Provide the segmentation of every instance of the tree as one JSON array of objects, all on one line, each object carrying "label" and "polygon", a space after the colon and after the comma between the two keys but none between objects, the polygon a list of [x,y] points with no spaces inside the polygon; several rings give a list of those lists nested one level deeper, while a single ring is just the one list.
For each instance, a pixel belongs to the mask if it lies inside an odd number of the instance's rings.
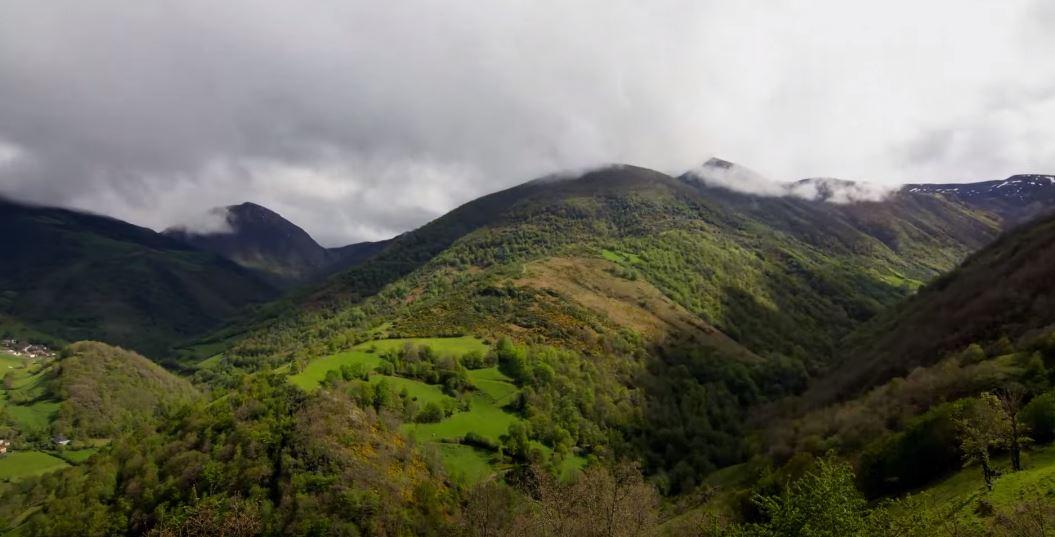
[{"label": "tree", "polygon": [[1003,445],[1007,438],[1010,425],[1006,415],[1003,411],[999,399],[993,394],[986,392],[981,395],[975,403],[968,408],[965,416],[958,421],[959,435],[961,446],[966,465],[976,461],[981,467],[987,490],[991,491],[993,487],[993,479],[998,475],[991,463],[989,449]]},{"label": "tree", "polygon": [[999,391],[998,398],[1001,408],[1007,421],[1007,426],[1005,431],[1007,435],[1005,442],[1010,452],[1012,471],[1021,471],[1021,450],[1024,444],[1027,444],[1033,440],[1026,436],[1027,428],[1019,419],[1019,414],[1023,406],[1024,396],[1024,389],[1016,384]]},{"label": "tree", "polygon": [[437,403],[433,401],[429,401],[416,416],[416,421],[420,423],[435,423],[441,421],[444,417],[444,412],[441,406]]},{"label": "tree", "polygon": [[657,523],[657,512],[659,497],[654,487],[644,481],[636,465],[626,462],[617,464],[610,469],[599,466],[590,467],[571,481],[561,482],[551,474],[535,467],[534,471],[538,478],[538,499],[539,507],[537,524],[538,534],[552,536],[617,537],[641,536],[654,534]]},{"label": "tree", "polygon": [[1035,441],[1044,443],[1055,440],[1055,392],[1048,392],[1033,398],[1022,410],[1019,414],[1022,421],[1028,429]]},{"label": "tree", "polygon": [[960,360],[961,364],[966,365],[978,363],[984,361],[987,357],[985,350],[977,343],[972,343],[963,350],[960,355]]},{"label": "tree", "polygon": [[527,502],[511,487],[495,480],[488,480],[477,485],[468,491],[463,511],[465,526],[469,535],[476,537],[498,537],[527,536],[535,534]]},{"label": "tree", "polygon": [[817,462],[816,468],[786,487],[783,493],[777,496],[759,497],[755,500],[769,521],[758,529],[757,534],[768,536],[839,537],[859,535],[866,529],[867,502],[855,486],[853,472],[847,463],[832,459],[823,459]]}]

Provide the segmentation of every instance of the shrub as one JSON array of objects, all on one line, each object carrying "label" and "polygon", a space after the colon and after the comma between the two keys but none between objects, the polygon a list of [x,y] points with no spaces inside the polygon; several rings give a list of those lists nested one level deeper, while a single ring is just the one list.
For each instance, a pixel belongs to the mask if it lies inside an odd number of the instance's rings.
[{"label": "shrub", "polygon": [[1020,414],[1021,421],[1028,429],[1030,435],[1036,442],[1047,443],[1055,440],[1055,393],[1048,392],[1036,397],[1023,408]]},{"label": "shrub", "polygon": [[440,405],[434,402],[428,402],[425,405],[417,415],[415,419],[418,423],[435,423],[441,421],[444,417],[444,410]]}]

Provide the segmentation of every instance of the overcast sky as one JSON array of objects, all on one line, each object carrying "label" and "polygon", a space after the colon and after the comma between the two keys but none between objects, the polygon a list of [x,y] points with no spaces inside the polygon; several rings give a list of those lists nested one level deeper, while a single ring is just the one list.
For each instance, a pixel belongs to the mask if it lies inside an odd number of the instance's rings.
[{"label": "overcast sky", "polygon": [[1055,2],[1040,0],[737,1],[503,0],[296,1],[228,0],[0,0],[0,193],[17,199],[94,210],[157,229],[197,220],[209,207],[250,200],[272,207],[328,245],[383,238],[411,229],[474,197],[558,170],[622,161],[677,173],[718,155],[781,181],[817,175],[883,182],[979,180],[1026,172],[1055,172]]}]

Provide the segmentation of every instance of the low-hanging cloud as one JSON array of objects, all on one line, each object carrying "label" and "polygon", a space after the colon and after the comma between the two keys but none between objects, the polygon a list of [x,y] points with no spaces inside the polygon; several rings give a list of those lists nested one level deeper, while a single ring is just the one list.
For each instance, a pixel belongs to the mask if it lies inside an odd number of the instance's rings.
[{"label": "low-hanging cloud", "polygon": [[794,181],[777,181],[766,177],[747,167],[719,159],[710,159],[702,165],[691,170],[688,176],[706,185],[758,196],[775,197],[791,197],[840,204],[881,201],[898,190],[898,185],[854,181],[832,178],[811,178]]},{"label": "low-hanging cloud", "polygon": [[158,2],[5,0],[0,6],[0,194],[30,201],[90,209],[159,229],[196,218],[209,208],[251,200],[279,211],[328,245],[386,237],[416,226],[478,195],[561,170],[623,161],[678,174],[717,154],[782,181],[808,177],[836,177],[882,183],[986,179],[1055,168],[1055,33],[1055,13],[1044,0],[952,0],[869,3],[765,1],[760,2],[591,0],[522,2],[322,0],[295,2],[246,0]]}]

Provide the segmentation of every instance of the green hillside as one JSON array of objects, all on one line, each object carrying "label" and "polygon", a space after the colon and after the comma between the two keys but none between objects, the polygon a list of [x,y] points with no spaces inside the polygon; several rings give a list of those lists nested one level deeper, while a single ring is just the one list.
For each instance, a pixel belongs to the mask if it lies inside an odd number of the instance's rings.
[{"label": "green hillside", "polygon": [[73,437],[105,438],[125,427],[133,426],[145,418],[151,418],[158,409],[195,397],[198,393],[187,381],[172,374],[141,355],[96,342],[78,342],[67,347],[62,358],[55,363],[47,374],[47,389],[49,394],[60,402],[52,428],[54,432]]},{"label": "green hillside", "polygon": [[[831,376],[817,379],[808,393],[756,411],[755,422],[765,425],[756,438],[760,456],[737,468],[738,479],[728,482],[705,508],[679,515],[678,520],[697,520],[705,513],[724,513],[735,518],[757,516],[758,503],[750,499],[779,492],[781,484],[809,472],[816,460],[837,455],[853,463],[853,493],[874,501],[872,513],[863,508],[858,519],[896,518],[922,535],[1042,535],[1055,519],[1051,506],[1055,412],[1055,385],[1050,371],[1055,364],[1055,310],[1045,308],[1051,280],[1050,245],[1055,236],[1050,218],[1010,232],[974,255],[961,266],[857,331],[848,341],[846,360]],[[891,526],[873,527],[860,536],[892,531]],[[901,498],[884,508],[882,498]],[[992,491],[986,485],[986,475],[992,476]],[[844,396],[833,402],[831,393]]]},{"label": "green hillside", "polygon": [[[246,363],[284,353],[295,346],[316,355],[340,348],[370,329],[387,323],[393,335],[421,337],[475,333],[588,347],[581,336],[601,336],[646,323],[666,325],[675,332],[705,339],[717,329],[754,353],[778,352],[805,361],[826,362],[835,343],[855,326],[954,265],[997,234],[995,222],[936,196],[901,194],[886,202],[842,205],[787,198],[760,198],[707,187],[633,166],[615,166],[574,179],[542,179],[478,199],[417,230],[398,237],[377,257],[340,275],[316,291],[287,302],[233,349]],[[612,316],[612,306],[632,305],[654,288],[679,319],[634,321],[633,316],[662,317],[656,312]],[[611,289],[611,281],[569,300],[567,281],[573,271],[640,282],[638,290]],[[607,263],[599,264],[605,251],[621,253]]]},{"label": "green hillside", "polygon": [[[902,379],[881,378],[850,397],[828,405],[804,390],[835,386],[853,342],[944,284],[931,282],[998,235],[1000,219],[938,194],[903,191],[881,201],[848,204],[746,195],[632,166],[613,166],[572,178],[545,178],[481,198],[392,241],[372,257],[313,288],[303,288],[184,348],[179,363],[206,396],[141,358],[90,344],[72,345],[62,361],[11,377],[23,423],[42,423],[42,433],[110,437],[109,445],[56,458],[55,472],[21,476],[0,489],[0,521],[23,535],[63,535],[79,527],[92,533],[183,534],[196,527],[207,533],[278,534],[592,535],[620,514],[620,535],[802,535],[811,513],[832,518],[827,535],[877,535],[914,524],[929,531],[945,503],[884,502],[957,480],[963,458],[983,460],[963,436],[968,424],[1005,425],[984,393],[1021,395],[1022,423],[1037,431],[1051,417],[1051,437],[1039,436],[1022,472],[1007,471],[996,483],[1032,482],[1055,435],[1055,405],[1047,372],[1055,363],[1042,330],[1015,331],[1005,322],[995,339],[976,333]],[[984,440],[994,462],[1012,449],[1004,435]],[[993,500],[992,517],[1008,516],[1014,505]],[[1013,260],[1013,254],[982,251],[959,272],[988,255]],[[996,518],[966,521],[995,533]],[[153,410],[128,416],[129,408]]]},{"label": "green hillside", "polygon": [[1055,322],[1055,290],[1052,286],[1052,268],[1055,264],[1055,219],[1047,218],[1028,226],[1011,231],[965,261],[963,265],[934,281],[908,300],[863,326],[848,338],[843,352],[844,364],[822,383],[818,383],[815,397],[819,399],[850,393],[876,385],[894,376],[903,375],[916,367],[930,365],[972,343],[990,346],[1005,338],[1013,342],[1025,337],[1034,337]]},{"label": "green hillside", "polygon": [[49,445],[51,435],[63,435],[81,442],[96,438],[104,439],[122,429],[142,423],[162,407],[197,397],[197,390],[185,381],[138,354],[97,342],[78,342],[67,347],[58,358],[31,359],[0,355],[0,366],[6,369],[2,391],[4,423],[8,430],[4,437],[33,444]]},{"label": "green hillside", "polygon": [[[795,198],[763,198],[707,187],[689,177],[677,178],[634,166],[612,166],[574,178],[541,179],[473,201],[419,229],[396,238],[377,256],[312,290],[270,307],[223,351],[221,367],[202,368],[198,379],[229,387],[244,372],[302,364],[301,386],[325,373],[321,361],[355,363],[357,346],[372,339],[471,336],[568,351],[558,359],[598,368],[582,391],[587,399],[601,386],[619,411],[613,415],[577,407],[559,427],[535,423],[524,432],[545,454],[563,444],[572,452],[620,453],[643,460],[644,469],[672,492],[693,488],[704,474],[748,456],[743,439],[747,409],[803,389],[808,379],[831,365],[839,341],[854,328],[959,261],[998,233],[994,219],[933,195],[897,194],[887,201],[842,205]],[[517,380],[519,387],[558,394],[560,386],[543,387],[533,373]],[[542,398],[537,409],[518,407],[519,416],[551,412],[556,405]]]},{"label": "green hillside", "polygon": [[277,292],[248,271],[216,255],[200,251],[146,229],[109,218],[59,209],[31,207],[0,200],[0,226],[4,231],[4,261],[0,265],[0,314],[13,322],[68,341],[94,339],[139,350],[159,359],[166,356],[172,346],[216,328],[249,305],[274,298]]},{"label": "green hillside", "polygon": [[[66,347],[58,358],[30,358],[0,354],[0,368],[4,370],[3,385],[0,390],[0,438],[8,442],[8,453],[0,456],[0,483],[17,483],[29,477],[46,474],[74,465],[86,464],[115,434],[153,423],[162,408],[182,404],[197,397],[197,392],[191,385],[138,354],[95,342],[79,342]],[[54,439],[64,437],[70,442],[59,445]]]},{"label": "green hillside", "polygon": [[[527,420],[513,407],[522,395],[521,388],[495,365],[498,356],[490,355],[490,348],[478,339],[469,337],[386,339],[361,343],[349,351],[311,361],[288,379],[293,384],[311,392],[325,385],[333,386],[345,381],[353,381],[350,389],[373,398],[367,405],[380,398],[398,400],[405,421],[400,430],[420,445],[439,454],[447,471],[459,481],[471,484],[487,478],[506,467],[505,462],[496,452],[512,425],[524,426]],[[449,359],[462,376],[459,387],[451,389],[450,383],[440,385],[441,375],[432,378],[409,369],[397,371],[396,367],[408,353],[425,354],[425,364],[434,356],[440,360]],[[567,456],[559,461],[575,468],[586,461],[580,457]]]}]

